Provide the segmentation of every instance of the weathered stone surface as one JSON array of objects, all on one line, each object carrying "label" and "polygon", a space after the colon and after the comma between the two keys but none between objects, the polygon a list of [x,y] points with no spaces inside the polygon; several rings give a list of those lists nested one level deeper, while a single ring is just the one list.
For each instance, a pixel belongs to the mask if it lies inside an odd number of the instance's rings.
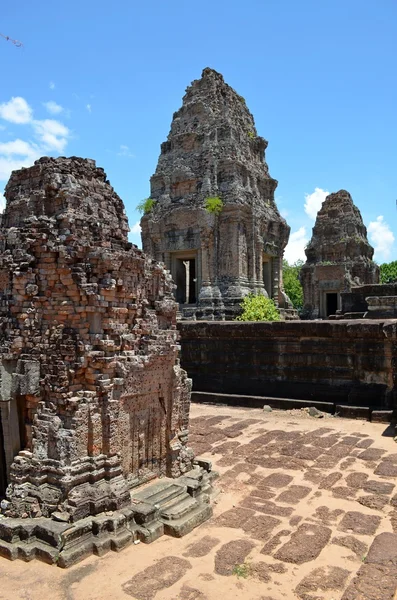
[{"label": "weathered stone surface", "polygon": [[297,531],[292,534],[291,539],[284,544],[275,554],[275,558],[282,561],[291,563],[300,564],[314,560],[320,553],[330,540],[331,534],[331,529],[322,525],[304,523],[298,527]]},{"label": "weathered stone surface", "polygon": [[6,188],[7,203],[0,229],[0,323],[1,415],[8,480],[6,516],[49,516],[55,511],[69,513],[72,521],[108,510],[117,510],[130,502],[129,487],[156,476],[176,477],[191,468],[193,456],[187,446],[190,382],[178,363],[176,308],[169,274],[127,241],[128,226],[123,204],[107,180],[103,169],[97,168],[94,161],[77,158],[41,158],[33,167],[14,172]]},{"label": "weathered stone surface", "polygon": [[301,270],[300,275],[304,296],[304,306],[300,317],[310,319],[323,318],[335,313],[341,307],[340,300],[340,292],[350,292],[352,287],[365,284],[379,284],[379,268],[372,260],[374,250],[367,241],[367,233],[359,210],[353,203],[351,196],[347,191],[341,189],[338,193],[328,195],[318,213],[313,231],[313,235],[305,251],[307,259]]},{"label": "weathered stone surface", "polygon": [[[163,261],[170,270],[177,285],[176,297],[181,306],[189,304],[196,308],[183,311],[188,318],[211,319],[233,318],[240,310],[239,305],[243,297],[250,292],[258,292],[272,297],[279,306],[286,308],[292,307],[282,288],[282,254],[289,237],[289,228],[277,209],[274,198],[277,181],[271,178],[264,157],[267,141],[257,135],[253,117],[247,107],[243,98],[224,82],[222,75],[206,67],[201,78],[188,87],[181,108],[174,114],[168,139],[161,145],[161,152],[155,174],[151,177],[151,197],[155,202],[153,209],[141,219],[143,247],[146,252],[157,260]],[[206,198],[221,198],[224,207],[218,215],[205,209]]]},{"label": "weathered stone surface", "polygon": [[[397,344],[397,322],[393,320],[386,321],[363,320],[359,321],[297,321],[266,323],[220,322],[180,322],[177,327],[181,333],[181,364],[193,380],[193,389],[197,392],[207,392],[214,395],[206,401],[228,403],[230,393],[230,404],[249,406],[250,397],[267,395],[273,397],[332,402],[337,405],[348,405],[349,414],[358,406],[361,419],[364,406],[366,413],[370,413],[369,407],[394,407],[397,398],[396,387],[397,378],[393,347]],[[333,457],[336,453],[347,456],[350,446],[342,444],[329,450]],[[263,407],[263,399],[258,398],[256,406]],[[220,398],[216,398],[216,393],[225,394]],[[240,401],[237,394],[244,394]]]}]

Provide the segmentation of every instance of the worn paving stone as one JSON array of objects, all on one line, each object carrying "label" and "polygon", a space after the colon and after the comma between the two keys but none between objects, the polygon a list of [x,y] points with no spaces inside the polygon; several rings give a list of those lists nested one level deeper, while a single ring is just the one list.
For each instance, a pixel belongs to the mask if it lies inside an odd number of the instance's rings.
[{"label": "worn paving stone", "polygon": [[[315,461],[315,467],[324,470],[335,468],[340,459],[341,458],[337,457],[333,458],[332,456],[323,454]],[[347,448],[347,446],[344,447]]]},{"label": "worn paving stone", "polygon": [[393,483],[381,481],[372,480],[368,480],[363,486],[363,491],[383,495],[390,495],[393,491],[395,487]]},{"label": "worn paving stone", "polygon": [[364,473],[358,472],[354,472],[347,475],[346,480],[346,484],[347,486],[355,489],[359,489],[363,487],[368,479],[368,475]]},{"label": "worn paving stone", "polygon": [[273,498],[276,494],[268,489],[264,488],[258,488],[251,491],[250,496],[259,498],[263,500],[268,500]]},{"label": "worn paving stone", "polygon": [[292,485],[278,496],[275,501],[291,504],[297,504],[311,492],[313,488],[302,486],[296,485]]},{"label": "worn paving stone", "polygon": [[192,543],[181,556],[194,558],[201,557],[205,556],[210,553],[213,548],[220,543],[219,539],[207,535],[202,538],[196,542]]},{"label": "worn paving stone", "polygon": [[377,535],[372,543],[366,559],[366,564],[371,564],[373,563],[397,567],[397,534],[393,533],[385,532]]},{"label": "worn paving stone", "polygon": [[255,546],[253,542],[243,539],[232,541],[225,544],[216,552],[215,559],[215,572],[220,575],[227,576],[232,575],[234,567],[243,564],[248,555]]},{"label": "worn paving stone", "polygon": [[304,474],[304,480],[306,480],[316,484],[320,482],[324,477],[323,471],[320,470],[315,468],[309,468]]},{"label": "worn paving stone", "polygon": [[278,519],[270,516],[264,515],[257,515],[251,517],[245,521],[242,527],[245,533],[249,534],[255,539],[262,541],[264,541],[269,538],[271,533],[276,526],[280,525],[281,521]]},{"label": "worn paving stone", "polygon": [[284,488],[292,482],[293,478],[292,476],[282,473],[273,473],[262,479],[259,487],[261,487]]},{"label": "worn paving stone", "polygon": [[352,499],[356,496],[357,492],[355,489],[343,486],[336,486],[331,489],[332,494],[335,498],[346,499]]},{"label": "worn paving stone", "polygon": [[366,449],[370,447],[374,442],[374,440],[368,438],[359,442],[356,446],[358,448],[362,448]]},{"label": "worn paving stone", "polygon": [[313,446],[303,446],[297,451],[296,456],[298,459],[314,461],[318,459],[321,454],[325,451],[321,448],[317,448]]},{"label": "worn paving stone", "polygon": [[238,528],[242,527],[246,521],[254,515],[254,511],[244,508],[240,508],[236,507],[229,510],[223,513],[211,522],[213,522],[215,526],[223,527]]},{"label": "worn paving stone", "polygon": [[298,515],[294,515],[289,521],[289,525],[292,527],[296,527],[302,520],[304,518]]},{"label": "worn paving stone", "polygon": [[184,584],[181,589],[181,593],[178,596],[176,600],[206,600],[209,598],[203,592],[195,588],[190,587],[188,584]]},{"label": "worn paving stone", "polygon": [[293,509],[289,507],[280,506],[269,500],[262,500],[258,498],[249,496],[243,500],[239,505],[260,512],[273,516],[288,517],[293,513]]},{"label": "worn paving stone", "polygon": [[342,444],[346,444],[350,446],[354,446],[358,443],[360,442],[360,438],[356,436],[345,436],[341,438],[341,442]]},{"label": "worn paving stone", "polygon": [[367,554],[368,546],[364,542],[358,539],[353,536],[339,536],[341,537],[336,537],[331,540],[331,544],[338,545],[347,548],[353,552],[362,561]]},{"label": "worn paving stone", "polygon": [[319,506],[316,510],[313,516],[314,519],[318,520],[322,523],[327,525],[328,524],[335,523],[345,512],[341,509],[336,509],[332,510],[325,506]]},{"label": "worn paving stone", "polygon": [[281,538],[289,536],[291,533],[291,531],[287,529],[279,531],[275,536],[274,535],[271,539],[261,550],[261,554],[270,555],[271,555],[276,548],[281,544]]},{"label": "worn paving stone", "polygon": [[347,579],[350,574],[350,571],[339,567],[331,566],[326,566],[324,567],[316,568],[302,580],[296,588],[295,592],[301,600],[317,600],[322,596],[318,596],[318,592],[340,591],[344,589]]},{"label": "worn paving stone", "polygon": [[333,485],[339,481],[342,477],[342,473],[338,472],[334,472],[329,474],[325,477],[319,482],[319,489],[323,489],[327,490],[331,489]]},{"label": "worn paving stone", "polygon": [[356,458],[352,457],[354,456],[350,456],[348,457],[340,463],[339,468],[343,471],[347,470],[348,469],[356,462]]},{"label": "worn paving stone", "polygon": [[364,564],[343,595],[341,600],[394,600],[395,592],[397,588],[397,569],[394,567],[388,567],[383,565],[371,564]]},{"label": "worn paving stone", "polygon": [[308,523],[304,523],[299,526],[297,531],[293,533],[291,537],[275,554],[275,558],[282,561],[297,564],[302,564],[314,560],[320,553],[330,540],[331,534],[331,529],[322,525]]},{"label": "worn paving stone", "polygon": [[386,477],[393,478],[397,477],[397,465],[393,462],[386,460],[382,460],[379,464],[374,472],[375,475],[383,476]]},{"label": "worn paving stone", "polygon": [[362,496],[356,499],[360,504],[369,508],[377,510],[382,510],[389,502],[389,498],[384,496],[373,494],[370,495]]},{"label": "worn paving stone", "polygon": [[355,511],[348,511],[339,524],[338,529],[347,533],[355,533],[361,535],[374,535],[379,526],[381,521],[381,517],[376,515],[370,515]]},{"label": "worn paving stone", "polygon": [[169,556],[159,560],[154,564],[148,567],[134,576],[122,586],[124,593],[138,600],[152,600],[158,592],[172,586],[184,576],[191,567],[190,562],[177,556]]},{"label": "worn paving stone", "polygon": [[352,446],[339,442],[339,443],[335,445],[329,450],[328,450],[327,454],[330,458],[339,459],[346,458],[350,453],[352,449]]},{"label": "worn paving stone", "polygon": [[330,448],[339,442],[340,438],[340,436],[336,434],[332,434],[334,435],[330,435],[322,437],[316,438],[313,443],[316,447],[323,448],[325,449]]},{"label": "worn paving stone", "polygon": [[387,451],[375,448],[370,448],[358,454],[358,458],[362,460],[369,461],[378,461],[386,452]]}]

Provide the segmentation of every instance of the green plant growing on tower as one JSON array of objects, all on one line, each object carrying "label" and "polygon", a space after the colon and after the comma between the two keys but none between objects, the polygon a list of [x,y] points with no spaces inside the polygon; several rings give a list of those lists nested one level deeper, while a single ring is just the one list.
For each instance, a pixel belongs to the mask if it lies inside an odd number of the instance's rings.
[{"label": "green plant growing on tower", "polygon": [[137,205],[136,209],[142,214],[147,214],[151,212],[153,208],[157,201],[149,197],[143,200]]},{"label": "green plant growing on tower", "polygon": [[217,197],[207,197],[205,200],[205,208],[208,212],[213,214],[218,215],[222,212],[224,205],[223,201],[220,197],[216,196]]},{"label": "green plant growing on tower", "polygon": [[248,137],[251,139],[255,139],[256,136],[255,135],[253,131],[248,131]]},{"label": "green plant growing on tower", "polygon": [[239,321],[280,321],[280,315],[272,299],[268,298],[261,294],[255,294],[251,293],[245,297],[240,305],[243,310],[242,314],[235,319]]}]

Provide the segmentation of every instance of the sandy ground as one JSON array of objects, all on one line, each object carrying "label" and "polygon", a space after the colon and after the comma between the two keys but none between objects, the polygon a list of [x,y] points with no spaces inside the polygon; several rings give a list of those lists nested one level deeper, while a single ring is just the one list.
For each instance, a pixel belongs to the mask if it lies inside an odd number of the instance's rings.
[{"label": "sandy ground", "polygon": [[309,416],[303,411],[274,411],[266,414],[262,410],[191,405],[191,444],[199,455],[212,459],[214,467],[220,474],[213,518],[182,539],[163,537],[150,545],[132,545],[118,554],[110,552],[102,558],[92,557],[67,570],[34,561],[29,563],[0,559],[0,598],[18,600],[60,599],[65,600],[128,600],[230,600],[394,600],[397,587],[397,484],[397,448],[385,425],[330,417],[318,419]]}]

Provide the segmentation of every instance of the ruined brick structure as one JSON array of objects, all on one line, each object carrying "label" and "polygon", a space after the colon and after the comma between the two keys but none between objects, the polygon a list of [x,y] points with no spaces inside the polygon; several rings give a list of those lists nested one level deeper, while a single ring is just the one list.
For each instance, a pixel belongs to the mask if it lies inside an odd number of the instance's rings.
[{"label": "ruined brick structure", "polygon": [[[250,292],[263,293],[274,299],[277,307],[292,308],[282,288],[282,257],[289,235],[289,227],[279,213],[273,196],[278,182],[270,176],[264,157],[267,141],[257,134],[253,117],[249,111],[243,98],[224,82],[222,75],[211,69],[205,68],[200,79],[193,82],[186,92],[181,108],[174,114],[168,139],[161,146],[161,152],[156,171],[151,180],[151,198],[155,205],[141,220],[144,251],[157,260],[165,263],[176,283],[176,298],[185,316],[202,319],[233,318],[238,312],[242,298]],[[207,198],[219,198],[223,203],[223,210],[217,215],[205,209]]]},{"label": "ruined brick structure", "polygon": [[3,512],[9,517],[48,516],[60,510],[73,521],[108,510],[116,510],[130,503],[130,488],[155,476],[177,477],[192,468],[192,452],[186,447],[190,398],[190,381],[179,365],[176,323],[176,304],[172,296],[173,285],[167,272],[127,241],[128,225],[122,201],[110,185],[102,168],[97,168],[94,161],[77,158],[41,158],[30,168],[14,172],[6,188],[7,204],[0,229],[0,365],[1,377],[0,494],[3,498],[7,482],[7,501],[2,502]]},{"label": "ruined brick structure", "polygon": [[317,215],[312,237],[305,251],[307,259],[301,270],[300,277],[303,288],[304,304],[300,317],[308,319],[325,318],[336,313],[341,307],[340,292],[350,292],[354,286],[379,283],[379,268],[372,260],[374,251],[367,239],[367,233],[359,209],[355,206],[349,193],[344,190],[331,194],[327,197]]}]

